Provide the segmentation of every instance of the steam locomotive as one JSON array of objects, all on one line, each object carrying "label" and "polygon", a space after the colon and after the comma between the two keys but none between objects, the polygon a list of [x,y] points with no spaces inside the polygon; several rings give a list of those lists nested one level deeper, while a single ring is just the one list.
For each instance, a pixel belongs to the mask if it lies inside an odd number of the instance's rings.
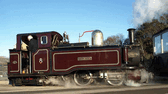
[{"label": "steam locomotive", "polygon": [[[141,79],[141,71],[144,69],[141,63],[142,61],[141,48],[139,44],[134,42],[134,33],[135,29],[130,28],[132,29],[128,29],[129,35],[129,42],[123,44],[117,45],[103,45],[103,33],[99,30],[94,30],[92,33],[92,46],[87,42],[69,43],[69,38],[65,32],[62,37],[59,33],[54,31],[48,32],[35,33],[17,34],[17,41],[16,48],[10,50],[10,61],[8,64],[8,78],[10,82],[13,86],[16,85],[25,85],[30,84],[43,85],[47,84],[44,82],[51,77],[62,77],[63,79],[68,75],[72,75],[73,81],[78,85],[88,85],[92,83],[96,79],[102,79],[111,85],[123,85],[124,81],[130,79],[139,82]],[[38,48],[35,52],[31,52],[25,48],[28,46],[29,42],[27,38],[29,35],[33,35],[33,39],[37,40]]]}]

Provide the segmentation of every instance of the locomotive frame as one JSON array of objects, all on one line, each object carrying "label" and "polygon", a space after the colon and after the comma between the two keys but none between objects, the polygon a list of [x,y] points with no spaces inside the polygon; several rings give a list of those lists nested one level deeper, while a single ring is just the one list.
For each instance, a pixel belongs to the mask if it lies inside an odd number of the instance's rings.
[{"label": "locomotive frame", "polygon": [[[130,43],[125,45],[107,45],[105,46],[101,44],[89,46],[87,42],[79,43],[70,43],[66,41],[67,37],[65,33],[63,37],[57,32],[53,31],[49,32],[35,33],[17,34],[17,44],[16,49],[10,49],[10,63],[8,63],[8,78],[12,85],[34,84],[39,85],[44,85],[46,80],[54,76],[62,76],[64,81],[64,76],[71,74],[73,74],[73,79],[77,85],[87,85],[92,83],[94,79],[101,78],[106,80],[109,84],[114,85],[121,85],[123,82],[125,77],[128,79],[133,79],[137,81],[141,80],[140,72],[143,67],[141,67],[140,45],[135,43],[134,42],[134,29],[128,29],[130,38]],[[27,49],[23,49],[22,44],[24,43],[28,45],[29,41],[27,39],[27,35],[32,35],[34,39],[38,40],[38,48],[36,52],[30,53]],[[99,32],[98,34],[102,34],[100,30],[96,30],[92,33]],[[137,68],[138,72],[137,71],[135,76],[134,73]],[[95,40],[93,41],[100,42]],[[95,38],[98,39],[100,38]]]}]

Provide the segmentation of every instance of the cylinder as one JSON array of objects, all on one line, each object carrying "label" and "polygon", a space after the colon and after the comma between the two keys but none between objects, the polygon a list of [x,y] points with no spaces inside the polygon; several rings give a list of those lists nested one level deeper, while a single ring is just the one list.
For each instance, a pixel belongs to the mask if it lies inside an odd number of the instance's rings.
[{"label": "cylinder", "polygon": [[130,44],[134,44],[134,35],[135,29],[133,28],[131,28],[127,30],[129,32],[129,36]]},{"label": "cylinder", "polygon": [[92,45],[95,46],[103,46],[103,33],[99,30],[94,30],[92,33]]}]

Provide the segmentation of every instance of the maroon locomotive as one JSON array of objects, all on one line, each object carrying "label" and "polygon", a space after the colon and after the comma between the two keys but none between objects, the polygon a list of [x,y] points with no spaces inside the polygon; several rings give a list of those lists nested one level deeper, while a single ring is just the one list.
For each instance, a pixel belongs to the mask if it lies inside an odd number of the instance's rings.
[{"label": "maroon locomotive", "polygon": [[[92,45],[90,46],[88,42],[70,43],[67,41],[68,37],[65,32],[62,37],[58,32],[53,31],[49,32],[35,33],[17,34],[17,43],[15,49],[10,49],[10,62],[8,65],[8,78],[12,85],[23,85],[30,84],[34,83],[38,85],[44,85],[46,80],[54,76],[59,76],[63,77],[70,74],[73,75],[74,82],[78,85],[87,85],[92,83],[94,79],[105,79],[109,84],[114,85],[121,85],[125,78],[139,80],[141,79],[140,70],[141,70],[140,63],[141,65],[140,45],[135,43],[134,42],[134,29],[128,29],[129,33],[129,39],[130,39],[129,43],[118,45],[103,45],[103,33],[99,30],[94,30],[92,33]],[[30,34],[37,42],[37,49],[33,52],[26,49],[21,45],[29,46],[29,41],[27,38]],[[135,72],[136,69],[139,72]]]}]

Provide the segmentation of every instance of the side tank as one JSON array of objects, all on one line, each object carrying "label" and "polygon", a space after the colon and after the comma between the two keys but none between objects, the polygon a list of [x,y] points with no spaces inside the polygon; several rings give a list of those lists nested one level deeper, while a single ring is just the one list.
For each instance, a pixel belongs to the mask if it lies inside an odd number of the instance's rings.
[{"label": "side tank", "polygon": [[94,30],[92,33],[92,46],[103,46],[103,33],[99,30]]}]

